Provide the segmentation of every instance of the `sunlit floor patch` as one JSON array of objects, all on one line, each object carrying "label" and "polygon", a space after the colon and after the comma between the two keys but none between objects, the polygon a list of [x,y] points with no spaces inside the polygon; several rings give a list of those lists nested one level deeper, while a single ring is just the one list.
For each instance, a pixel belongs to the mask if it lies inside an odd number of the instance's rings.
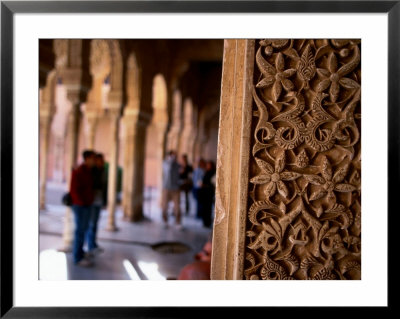
[{"label": "sunlit floor patch", "polygon": [[40,252],[40,256],[39,279],[42,280],[68,280],[67,259],[65,253],[57,251],[53,249],[47,249],[49,250],[44,250]]},{"label": "sunlit floor patch", "polygon": [[133,266],[131,262],[125,259],[123,262],[123,265],[129,276],[131,280],[141,280]]},{"label": "sunlit floor patch", "polygon": [[158,268],[158,264],[153,262],[147,262],[139,261],[138,264],[141,270],[149,280],[166,280],[166,278],[159,273]]}]

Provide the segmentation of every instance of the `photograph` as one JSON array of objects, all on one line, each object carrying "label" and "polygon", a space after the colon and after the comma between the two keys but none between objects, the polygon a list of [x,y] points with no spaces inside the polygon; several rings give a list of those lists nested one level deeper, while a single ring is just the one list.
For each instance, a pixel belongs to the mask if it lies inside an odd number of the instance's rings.
[{"label": "photograph", "polygon": [[291,313],[317,307],[375,307],[390,311],[392,303],[389,294],[389,231],[399,185],[398,102],[400,5],[398,1],[274,1],[1,1],[1,285],[0,317],[11,318],[176,318],[207,314],[212,309],[217,317],[235,307],[239,316],[265,312],[265,307],[284,308]]},{"label": "photograph", "polygon": [[[39,39],[39,65],[49,69],[43,87],[39,88],[40,104],[40,280],[102,279],[162,280],[233,279],[296,280],[360,280],[361,273],[361,39],[196,39],[192,40],[78,39]],[[233,226],[239,237],[222,236],[223,213],[226,209],[232,180],[239,181],[240,203],[239,222]],[[225,245],[238,247],[233,261],[240,270],[229,278],[218,261]],[[232,98],[236,98],[243,96],[242,105],[236,104],[237,119],[229,119]],[[231,144],[238,146],[237,154],[243,161],[234,167],[234,154],[227,160]],[[211,272],[212,255],[216,261]],[[238,135],[226,135],[234,130]]]}]

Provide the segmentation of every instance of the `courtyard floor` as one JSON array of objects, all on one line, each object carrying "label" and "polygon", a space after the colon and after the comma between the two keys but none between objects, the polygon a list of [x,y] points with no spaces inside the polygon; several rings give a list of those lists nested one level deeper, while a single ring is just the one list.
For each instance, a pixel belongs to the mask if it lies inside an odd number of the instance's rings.
[{"label": "courtyard floor", "polygon": [[[194,260],[194,255],[201,250],[203,246],[211,236],[211,229],[203,227],[202,221],[195,218],[194,200],[190,197],[190,211],[188,215],[182,214],[184,230],[178,230],[173,227],[174,217],[170,216],[170,228],[164,229],[161,218],[161,211],[158,205],[157,190],[146,188],[143,208],[145,219],[136,223],[125,221],[119,206],[116,213],[116,224],[119,231],[111,232],[106,230],[107,218],[107,211],[103,210],[99,221],[98,234],[98,245],[104,248],[104,252],[96,256],[94,267],[86,268],[73,265],[72,254],[59,251],[63,246],[62,236],[66,209],[60,202],[67,186],[60,184],[48,183],[46,194],[46,209],[40,211],[40,240],[39,244],[40,258],[40,280],[168,280],[176,279],[184,266]],[[184,208],[184,200],[182,195],[182,213]]]}]

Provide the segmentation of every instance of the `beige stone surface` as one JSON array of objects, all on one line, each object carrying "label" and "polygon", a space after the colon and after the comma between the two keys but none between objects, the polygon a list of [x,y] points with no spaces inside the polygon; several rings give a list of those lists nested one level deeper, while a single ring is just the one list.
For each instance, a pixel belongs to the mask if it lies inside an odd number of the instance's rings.
[{"label": "beige stone surface", "polygon": [[[243,70],[239,57],[245,54],[244,40],[230,40],[225,42],[224,65],[222,92],[217,181],[217,217],[215,227],[213,252],[218,251],[213,257],[212,279],[319,279],[361,279],[361,145],[360,141],[361,109],[360,103],[361,87],[360,40],[313,39],[274,39],[256,41],[246,49],[252,51],[252,61],[247,60],[248,71],[253,64],[255,70],[250,77]],[[251,119],[246,112],[242,113],[241,136],[235,117],[241,107],[251,109]],[[250,86],[251,102],[239,95],[237,83],[246,88]],[[240,149],[241,161],[228,152],[230,148]],[[239,184],[240,196],[236,195],[230,186]],[[247,138],[246,128],[250,128],[250,139]],[[227,133],[235,127],[237,132]],[[248,180],[244,186],[243,179]]]}]

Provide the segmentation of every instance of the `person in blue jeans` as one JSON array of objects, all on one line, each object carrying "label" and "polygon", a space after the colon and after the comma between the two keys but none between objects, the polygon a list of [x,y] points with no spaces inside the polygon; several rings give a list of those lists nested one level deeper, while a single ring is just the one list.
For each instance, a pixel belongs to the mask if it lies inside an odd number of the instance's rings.
[{"label": "person in blue jeans", "polygon": [[72,171],[70,187],[70,192],[72,203],[72,209],[74,214],[75,226],[73,252],[73,257],[74,263],[80,266],[86,266],[84,267],[92,266],[92,261],[86,258],[83,248],[85,239],[85,235],[88,229],[90,216],[91,216],[91,210],[94,198],[93,186],[92,167],[94,166],[95,154],[93,151],[87,150],[83,152],[83,163]]},{"label": "person in blue jeans", "polygon": [[87,234],[88,246],[88,250],[90,255],[94,255],[100,253],[104,251],[97,243],[97,231],[99,218],[102,207],[106,204],[104,201],[105,196],[104,196],[106,181],[107,176],[104,167],[104,159],[103,154],[97,153],[95,156],[95,164],[92,169],[94,200],[92,205],[91,212]]},{"label": "person in blue jeans", "polygon": [[205,172],[205,167],[206,163],[204,159],[200,158],[202,159],[199,159],[197,167],[194,169],[192,178],[193,182],[193,187],[192,189],[193,195],[196,201],[196,218],[200,219],[202,218],[201,214],[203,210],[203,206],[202,208],[203,203],[199,200],[199,196],[203,181],[203,179]]}]

